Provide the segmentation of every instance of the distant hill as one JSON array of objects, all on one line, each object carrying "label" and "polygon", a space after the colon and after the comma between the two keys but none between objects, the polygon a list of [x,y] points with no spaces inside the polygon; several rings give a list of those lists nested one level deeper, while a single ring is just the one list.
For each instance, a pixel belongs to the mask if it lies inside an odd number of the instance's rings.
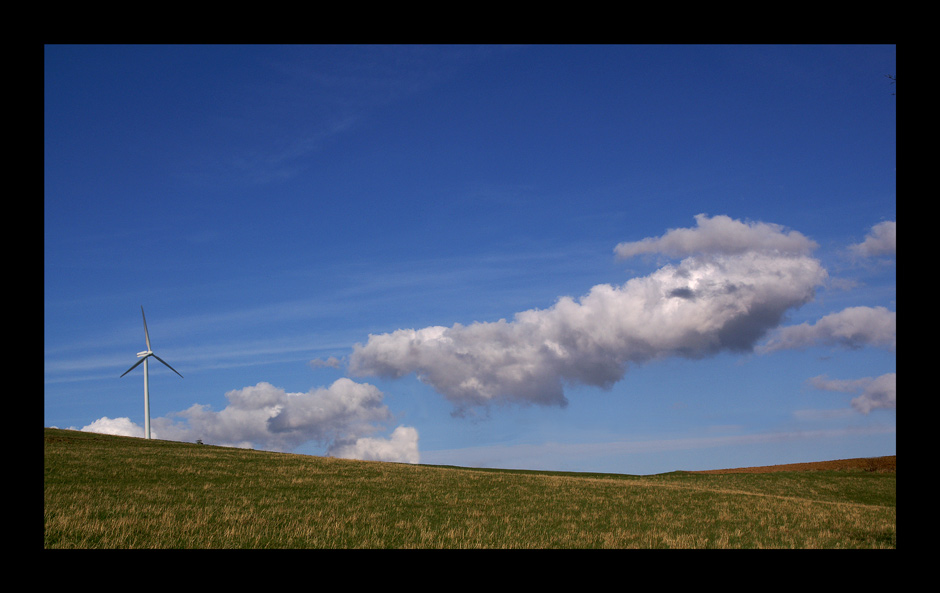
[{"label": "distant hill", "polygon": [[697,471],[692,471],[687,473],[704,474],[755,473],[763,473],[787,471],[849,470],[854,469],[860,469],[868,471],[885,472],[896,472],[896,455],[889,456],[868,458],[858,458],[806,463],[786,464],[765,466]]}]

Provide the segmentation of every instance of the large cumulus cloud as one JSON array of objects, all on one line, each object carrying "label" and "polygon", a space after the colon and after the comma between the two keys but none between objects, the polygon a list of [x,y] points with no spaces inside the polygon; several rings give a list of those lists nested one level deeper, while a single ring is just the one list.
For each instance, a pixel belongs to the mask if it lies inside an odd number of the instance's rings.
[{"label": "large cumulus cloud", "polygon": [[549,309],[518,312],[512,320],[403,330],[370,336],[366,344],[356,344],[348,364],[351,374],[397,378],[414,372],[459,408],[502,402],[565,406],[564,386],[572,382],[607,388],[622,378],[629,365],[669,356],[704,357],[726,350],[747,351],[769,330],[777,326],[787,311],[809,301],[827,273],[810,254],[816,244],[802,235],[772,224],[740,222],[723,216],[711,218],[699,214],[696,228],[669,231],[661,237],[617,245],[616,252],[622,257],[657,252],[685,259],[666,265],[648,276],[631,279],[621,285],[600,284],[578,299],[562,297]]}]

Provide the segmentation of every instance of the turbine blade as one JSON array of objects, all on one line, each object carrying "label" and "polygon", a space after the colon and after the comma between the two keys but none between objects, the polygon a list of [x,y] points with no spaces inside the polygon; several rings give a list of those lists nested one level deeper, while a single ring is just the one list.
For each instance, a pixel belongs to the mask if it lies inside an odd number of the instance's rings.
[{"label": "turbine blade", "polygon": [[147,326],[145,317],[143,307],[141,306],[142,315],[144,328],[145,330],[145,336],[147,347],[148,350],[152,350],[150,343],[149,337],[149,333],[147,329]]},{"label": "turbine blade", "polygon": [[183,378],[183,376],[171,366],[163,360],[154,354],[151,355],[172,370],[178,375],[182,378]]},{"label": "turbine blade", "polygon": [[142,358],[136,363],[121,375],[120,377],[122,377],[129,373],[132,370],[142,363],[145,359],[146,360],[147,356],[146,356]]}]

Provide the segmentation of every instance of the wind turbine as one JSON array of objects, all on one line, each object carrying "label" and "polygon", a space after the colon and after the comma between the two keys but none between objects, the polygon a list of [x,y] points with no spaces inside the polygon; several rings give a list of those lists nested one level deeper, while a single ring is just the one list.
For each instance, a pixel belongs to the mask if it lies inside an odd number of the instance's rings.
[{"label": "wind turbine", "polygon": [[149,376],[148,359],[152,357],[158,360],[182,378],[181,374],[154,353],[151,348],[143,307],[141,307],[147,350],[137,353],[137,357],[141,359],[121,375],[121,377],[125,376],[132,370],[142,363],[144,364],[144,394],[145,428],[145,439],[151,439],[150,420],[149,393]]}]

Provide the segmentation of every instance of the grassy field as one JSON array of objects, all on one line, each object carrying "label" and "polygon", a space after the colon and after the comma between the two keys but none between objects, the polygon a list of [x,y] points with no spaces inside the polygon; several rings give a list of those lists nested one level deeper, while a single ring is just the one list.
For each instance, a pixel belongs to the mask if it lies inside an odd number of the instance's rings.
[{"label": "grassy field", "polygon": [[44,429],[44,548],[896,548],[896,472],[880,461],[858,460],[844,469],[756,471],[727,470],[723,473],[676,472],[649,476],[494,470],[359,461]]}]

